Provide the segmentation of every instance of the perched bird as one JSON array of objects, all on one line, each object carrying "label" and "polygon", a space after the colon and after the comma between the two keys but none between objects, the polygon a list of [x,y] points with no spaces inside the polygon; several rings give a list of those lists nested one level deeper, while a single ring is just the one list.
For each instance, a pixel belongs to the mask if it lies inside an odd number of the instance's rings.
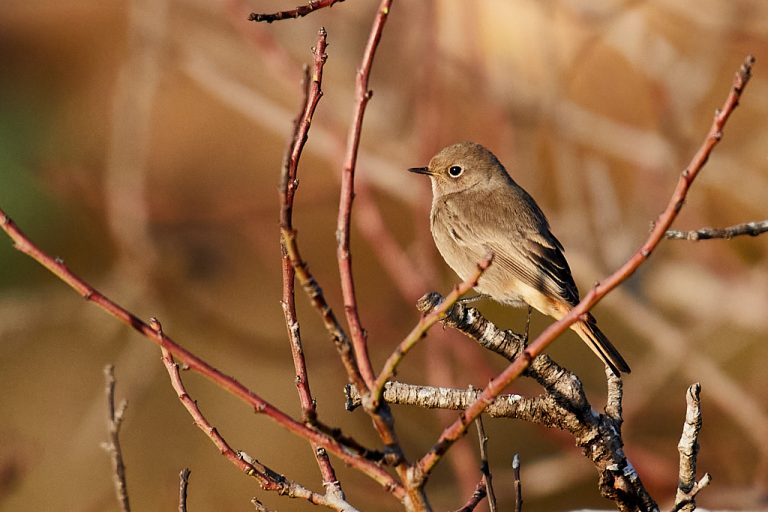
[{"label": "perched bird", "polygon": [[[563,246],[552,233],[547,219],[533,198],[513,180],[494,154],[480,144],[462,141],[443,149],[432,158],[427,167],[412,168],[408,171],[429,176],[432,186],[431,231],[438,250],[448,265],[464,280],[476,270],[476,266],[489,252],[494,254],[493,263],[481,277],[475,290],[498,302],[518,306],[526,304],[546,315],[559,319],[566,315],[579,301],[579,294],[563,252]],[[597,326],[594,317],[588,315],[587,319],[576,322],[571,327],[600,359],[618,376],[620,372],[630,373],[629,365]]]}]

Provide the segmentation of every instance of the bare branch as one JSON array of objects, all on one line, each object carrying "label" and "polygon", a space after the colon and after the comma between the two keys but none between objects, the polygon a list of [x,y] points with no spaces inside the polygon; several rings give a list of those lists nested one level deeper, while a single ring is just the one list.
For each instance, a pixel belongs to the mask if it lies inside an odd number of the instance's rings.
[{"label": "bare branch", "polygon": [[478,262],[476,270],[468,279],[456,286],[440,305],[422,317],[418,323],[393,352],[384,364],[383,368],[376,381],[371,393],[373,400],[378,400],[382,392],[385,383],[394,376],[397,367],[408,352],[425,336],[427,332],[435,323],[444,318],[445,314],[462,295],[475,287],[479,279],[492,263],[493,255],[489,254],[482,261]]},{"label": "bare branch", "polygon": [[[631,510],[634,506],[645,510],[657,510],[658,506],[648,493],[633,466],[627,459],[622,447],[621,420],[613,417],[621,412],[621,395],[620,378],[609,382],[609,402],[606,408],[606,414],[598,414],[594,411],[585,394],[582,384],[577,376],[553,361],[544,353],[535,358],[524,374],[535,380],[545,388],[547,394],[534,398],[521,397],[510,401],[510,417],[568,431],[573,437],[585,456],[593,462],[599,474],[601,495],[613,500],[623,509]],[[525,350],[525,340],[523,336],[499,329],[476,310],[457,303],[447,311],[443,324],[460,330],[483,347],[513,361]],[[441,303],[442,297],[433,293],[423,297],[418,306],[420,310],[427,311]],[[482,392],[474,390],[468,401],[451,408],[471,407],[474,403],[472,397],[482,397]],[[499,412],[496,408],[502,397],[498,397],[483,411],[488,414]],[[429,391],[421,390],[417,393],[422,400],[427,400],[423,395],[429,395]],[[436,390],[432,392],[438,396],[442,393]],[[434,456],[441,457],[441,453],[435,452]],[[433,450],[442,448],[438,444]],[[508,399],[504,396],[504,404]]]},{"label": "bare branch", "polygon": [[187,512],[187,494],[189,479],[191,472],[189,468],[185,468],[180,472],[179,495],[179,512]]},{"label": "bare branch", "polygon": [[688,388],[686,395],[687,410],[682,434],[677,448],[680,454],[678,487],[676,495],[674,510],[680,510],[684,512],[692,512],[696,508],[695,497],[699,490],[708,484],[708,474],[701,482],[707,481],[700,486],[696,481],[696,470],[699,447],[698,439],[702,426],[702,418],[700,404],[700,396],[701,386],[698,382]]},{"label": "bare branch", "polygon": [[163,332],[159,333],[132,313],[108,298],[70,270],[61,259],[52,257],[44,252],[27,237],[4,211],[0,208],[0,228],[13,240],[15,248],[38,262],[83,297],[118,320],[142,334],[149,340],[168,351],[182,363],[250,406],[257,413],[264,414],[290,432],[321,446],[347,463],[355,467],[387,489],[398,499],[404,499],[404,489],[385,469],[366,459],[363,455],[324,432],[322,428],[313,428],[295,420],[265,400],[233,377],[226,375],[198,356],[178,344]]},{"label": "bare branch", "polygon": [[521,467],[519,454],[515,453],[513,457],[512,465],[514,477],[515,501],[514,512],[522,512],[523,499],[522,494],[522,484],[520,472]]},{"label": "bare branch", "polygon": [[434,447],[418,463],[424,475],[429,474],[440,459],[442,454],[465,433],[468,426],[484,409],[489,402],[528,368],[536,356],[540,354],[561,334],[571,325],[583,316],[607,294],[628,278],[649,258],[680,211],[693,181],[706,163],[712,151],[722,138],[723,130],[728,119],[738,104],[741,95],[751,76],[751,68],[754,62],[754,57],[748,56],[735,76],[730,92],[721,109],[717,110],[708,134],[687,168],[682,172],[677,185],[666,208],[659,217],[651,233],[646,241],[628,261],[603,281],[598,283],[567,315],[544,330],[534,342],[529,345],[520,356],[487,385],[480,398],[471,406],[453,423],[444,430]]},{"label": "bare branch", "polygon": [[485,485],[488,498],[489,512],[497,512],[496,500],[492,484],[492,475],[489,464],[487,448],[488,438],[485,432],[482,420],[482,416],[478,416],[475,421],[478,437],[480,449],[481,471],[483,475],[483,480]]},{"label": "bare branch", "polygon": [[[161,347],[162,359],[170,378],[172,386],[182,404],[193,419],[195,424],[211,441],[223,456],[244,473],[257,479],[262,489],[295,498],[305,500],[317,505],[321,505],[339,511],[350,512],[355,509],[346,502],[335,497],[314,492],[276,472],[243,452],[234,451],[216,428],[211,425],[201,412],[196,401],[192,399],[186,390],[180,375],[179,368],[167,348]],[[153,318],[151,324],[158,336],[162,336],[162,328],[159,322]]]},{"label": "bare branch", "polygon": [[[416,385],[389,380],[385,385],[382,396],[383,400],[389,404],[410,406],[427,409],[464,410],[480,396],[482,390],[472,388],[454,388]],[[518,419],[550,427],[566,428],[562,418],[568,415],[568,411],[560,407],[555,398],[545,396],[529,398],[514,394],[505,394],[497,397],[483,412],[493,418]],[[347,395],[347,409],[353,409],[361,405],[362,399],[357,389],[349,386],[346,391]]]},{"label": "bare branch", "polygon": [[475,509],[487,495],[486,485],[483,479],[476,486],[474,491],[467,502],[460,508],[454,512],[471,512],[475,510]]},{"label": "bare branch", "polygon": [[298,6],[291,10],[281,11],[269,14],[265,13],[251,13],[248,18],[249,21],[270,23],[277,21],[302,17],[320,9],[333,6],[336,2],[342,2],[345,0],[310,0],[308,4]]},{"label": "bare branch", "polygon": [[[316,107],[322,94],[321,86],[323,69],[326,59],[327,33],[322,27],[318,33],[317,41],[313,49],[314,61],[311,76],[305,67],[305,91],[302,109],[295,122],[292,140],[287,149],[282,169],[280,192],[280,224],[282,255],[282,275],[283,283],[282,306],[287,329],[296,376],[295,381],[299,397],[304,422],[313,424],[317,421],[316,403],[312,395],[300,332],[295,303],[295,263],[290,256],[295,251],[291,251],[285,246],[291,242],[295,244],[295,232],[292,225],[292,212],[295,193],[298,186],[298,165]],[[344,500],[344,494],[326,451],[313,443],[312,449],[321,472],[326,492],[333,492],[340,499]],[[349,375],[350,380],[361,382],[356,371]]]},{"label": "bare branch", "polygon": [[382,0],[377,11],[376,15],[357,75],[355,91],[356,103],[347,142],[345,161],[343,166],[337,224],[337,255],[344,306],[357,361],[367,388],[371,389],[374,385],[375,377],[368,354],[366,338],[360,319],[355,291],[350,248],[350,227],[352,204],[354,196],[354,180],[363,119],[368,102],[373,94],[369,87],[369,79],[373,61],[393,0]]},{"label": "bare branch", "polygon": [[125,467],[123,459],[119,436],[120,430],[127,405],[127,401],[123,400],[117,408],[115,408],[114,392],[115,392],[116,381],[114,373],[114,366],[110,364],[104,367],[106,385],[105,394],[106,394],[108,409],[108,423],[109,441],[101,445],[109,455],[112,463],[114,485],[117,499],[122,512],[130,512],[129,498],[127,488]]},{"label": "bare branch", "polygon": [[768,231],[768,220],[743,223],[724,228],[703,228],[691,231],[687,231],[667,230],[664,238],[676,240],[689,240],[694,241],[712,239],[730,239],[737,236],[747,235],[752,236],[757,236]]}]

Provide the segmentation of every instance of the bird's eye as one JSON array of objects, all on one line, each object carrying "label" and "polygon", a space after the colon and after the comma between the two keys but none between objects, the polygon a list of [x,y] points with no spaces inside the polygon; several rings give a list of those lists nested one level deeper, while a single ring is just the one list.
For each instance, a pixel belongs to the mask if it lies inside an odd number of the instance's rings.
[{"label": "bird's eye", "polygon": [[455,166],[450,167],[448,171],[450,176],[454,178],[456,178],[460,176],[463,172],[463,171],[462,167],[453,165]]}]

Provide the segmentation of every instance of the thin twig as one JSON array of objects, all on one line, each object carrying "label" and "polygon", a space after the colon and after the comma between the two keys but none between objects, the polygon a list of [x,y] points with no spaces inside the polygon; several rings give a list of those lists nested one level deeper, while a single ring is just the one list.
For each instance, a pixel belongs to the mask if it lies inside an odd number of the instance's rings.
[{"label": "thin twig", "polygon": [[664,238],[676,240],[689,240],[694,241],[712,239],[730,239],[737,236],[747,235],[752,236],[757,236],[768,231],[768,219],[761,221],[754,221],[735,225],[724,228],[703,228],[691,231],[687,231],[667,230]]},{"label": "thin twig", "polygon": [[686,169],[682,172],[677,185],[666,208],[659,217],[646,241],[628,261],[603,281],[596,284],[577,306],[572,309],[567,315],[544,330],[534,342],[530,344],[520,356],[486,386],[480,398],[455,421],[443,431],[435,445],[418,463],[424,477],[430,473],[448,448],[462,437],[471,422],[481,413],[488,403],[529,367],[533,359],[542,352],[561,334],[584,315],[607,294],[627,279],[647,260],[663,238],[665,233],[677,216],[682,207],[691,184],[706,163],[713,149],[722,138],[723,130],[728,119],[738,104],[741,95],[751,76],[751,69],[755,57],[749,56],[736,74],[729,94],[721,109],[717,110],[708,135]]},{"label": "thin twig", "polygon": [[310,0],[308,4],[298,6],[291,10],[281,11],[269,14],[263,13],[251,13],[248,18],[249,21],[273,23],[271,22],[302,17],[322,8],[333,6],[335,3],[345,1],[343,0]]},{"label": "thin twig", "polygon": [[478,483],[468,501],[460,508],[454,512],[471,512],[475,510],[475,509],[487,495],[486,485],[483,479]]},{"label": "thin twig", "polygon": [[109,441],[102,444],[102,448],[109,454],[111,459],[116,496],[122,512],[130,512],[129,498],[127,489],[126,474],[119,437],[120,430],[127,406],[127,400],[122,401],[116,409],[114,397],[116,382],[113,364],[105,365],[104,371],[106,384],[105,392],[107,400],[108,411],[107,424],[108,422]]},{"label": "thin twig", "polygon": [[522,490],[522,482],[520,472],[521,467],[519,454],[515,453],[513,457],[512,465],[514,477],[515,501],[514,512],[522,512],[523,501]]},{"label": "thin twig", "polygon": [[[295,303],[295,268],[286,246],[287,233],[293,233],[292,239],[295,243],[295,232],[292,225],[292,212],[295,193],[298,186],[298,165],[316,107],[322,95],[321,89],[323,68],[326,61],[327,34],[324,28],[320,28],[313,51],[314,60],[311,77],[309,73],[309,68],[305,68],[305,76],[303,105],[294,125],[294,132],[284,158],[280,189],[280,224],[282,255],[282,275],[283,283],[282,306],[291,347],[291,352],[296,374],[295,382],[300,402],[304,422],[314,424],[317,419],[316,402],[312,396]],[[344,499],[344,494],[326,451],[317,445],[312,444],[312,449],[322,476],[326,492],[333,492],[339,499]]]},{"label": "thin twig", "polygon": [[[348,512],[355,509],[346,502],[314,492],[271,469],[243,452],[235,451],[227,442],[215,427],[211,425],[199,409],[196,401],[192,399],[186,390],[180,375],[179,366],[175,362],[171,354],[166,348],[161,346],[162,359],[170,378],[172,386],[180,401],[192,418],[195,424],[211,441],[225,458],[247,475],[256,478],[262,489],[275,492],[279,494],[308,501],[316,505],[321,505],[335,510]],[[149,321],[158,338],[162,337],[162,325],[154,318]]]},{"label": "thin twig", "polygon": [[354,180],[363,120],[367,105],[372,95],[369,85],[369,79],[374,57],[392,4],[392,0],[382,0],[378,8],[376,15],[357,75],[355,91],[356,101],[353,117],[347,141],[345,160],[343,164],[337,224],[337,255],[344,306],[357,361],[363,378],[368,389],[373,388],[375,377],[368,353],[365,333],[362,326],[359,314],[352,270],[352,262],[350,248],[350,226],[352,206],[354,195]]},{"label": "thin twig", "polygon": [[187,512],[187,493],[188,489],[189,479],[191,472],[189,468],[185,468],[180,472],[179,495],[179,512]]},{"label": "thin twig", "polygon": [[408,352],[422,339],[433,325],[445,317],[445,314],[463,294],[474,288],[482,275],[492,263],[494,255],[490,254],[478,263],[475,272],[467,279],[455,287],[440,305],[421,318],[418,323],[404,339],[387,359],[372,389],[372,398],[377,401],[380,397],[385,383],[394,376],[397,367]]},{"label": "thin twig", "polygon": [[35,260],[86,299],[118,320],[139,332],[152,342],[166,349],[176,358],[191,369],[247,404],[257,413],[264,414],[288,431],[309,441],[322,446],[351,466],[355,467],[387,489],[398,499],[404,499],[404,489],[386,470],[375,463],[366,459],[349,446],[340,442],[335,438],[323,432],[320,426],[313,428],[295,420],[265,400],[233,377],[226,375],[203,359],[181,346],[163,332],[159,334],[134,314],[108,298],[70,270],[61,259],[52,257],[44,252],[27,237],[4,211],[0,208],[0,228],[13,240],[15,248]]},{"label": "thin twig", "polygon": [[419,473],[407,462],[394,427],[394,420],[387,404],[372,399],[376,379],[369,355],[366,336],[360,318],[355,289],[350,246],[350,230],[352,206],[354,195],[354,182],[363,120],[367,105],[372,95],[369,85],[369,78],[374,59],[392,4],[392,0],[382,0],[377,10],[356,76],[355,91],[355,106],[346,144],[346,153],[342,169],[336,232],[337,244],[337,259],[345,314],[351,337],[355,360],[363,381],[359,388],[365,397],[363,407],[370,417],[379,436],[386,447],[389,455],[388,462],[392,463],[407,493],[404,503],[408,509],[425,510],[430,508],[423,486],[417,484],[423,480]]},{"label": "thin twig", "polygon": [[482,416],[478,416],[475,420],[476,429],[477,431],[480,449],[481,471],[483,475],[483,480],[485,485],[488,498],[489,512],[496,512],[496,499],[492,484],[492,476],[489,464],[487,448],[488,438],[485,432],[482,420]]}]

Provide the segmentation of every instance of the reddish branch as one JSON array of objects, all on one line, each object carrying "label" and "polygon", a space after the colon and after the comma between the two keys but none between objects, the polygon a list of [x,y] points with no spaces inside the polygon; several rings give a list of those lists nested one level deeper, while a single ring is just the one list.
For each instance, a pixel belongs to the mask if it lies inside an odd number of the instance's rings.
[{"label": "reddish branch", "polygon": [[271,22],[301,17],[305,16],[317,10],[327,7],[332,7],[335,3],[345,1],[343,0],[311,0],[305,5],[301,5],[291,10],[281,11],[269,14],[251,13],[248,18],[249,21],[273,23]]},{"label": "reddish branch", "polygon": [[473,275],[459,285],[455,286],[453,290],[438,307],[434,308],[427,314],[423,315],[418,323],[387,359],[376,381],[371,393],[372,399],[376,402],[380,400],[386,382],[394,376],[397,367],[407,353],[422,339],[433,325],[445,317],[446,313],[462,295],[473,289],[482,275],[492,263],[494,255],[490,254],[477,264],[477,268]]},{"label": "reddish branch", "polygon": [[352,447],[323,432],[328,429],[319,425],[315,428],[302,424],[275,407],[234,378],[225,374],[198,356],[178,344],[164,333],[159,334],[135,315],[102,294],[92,286],[68,269],[64,262],[45,253],[24,234],[4,211],[0,208],[0,228],[13,240],[15,248],[38,262],[83,297],[123,323],[131,327],[159,346],[168,350],[172,355],[191,369],[238,398],[254,409],[256,413],[264,414],[288,431],[320,446],[337,456],[346,463],[356,468],[377,482],[399,499],[404,499],[404,490],[400,484],[380,466],[366,459]]},{"label": "reddish branch", "polygon": [[485,481],[483,478],[477,485],[474,491],[467,502],[460,508],[454,512],[470,512],[474,511],[477,507],[487,495]]},{"label": "reddish branch", "polygon": [[351,127],[348,134],[345,161],[343,166],[337,225],[337,255],[345,312],[358,364],[367,389],[372,389],[375,377],[368,353],[365,334],[361,324],[356,298],[350,249],[350,227],[352,204],[354,196],[354,180],[363,119],[368,102],[373,94],[368,85],[373,61],[382,33],[386,21],[391,8],[392,0],[381,0],[363,56],[360,67],[357,72],[355,92],[356,102]]},{"label": "reddish branch", "polygon": [[[304,422],[314,424],[317,418],[316,403],[312,396],[295,305],[295,269],[285,245],[286,233],[292,233],[292,210],[295,191],[298,186],[297,171],[298,163],[304,146],[311,121],[322,93],[321,87],[323,67],[326,60],[327,33],[322,27],[318,33],[318,39],[313,49],[314,61],[310,78],[308,68],[305,68],[305,91],[302,110],[295,122],[293,138],[284,159],[280,190],[280,216],[283,290],[282,303],[296,376],[295,381],[299,397]],[[311,445],[327,491],[332,493],[343,499],[344,495],[326,451],[315,445]]]},{"label": "reddish branch", "polygon": [[544,330],[534,342],[529,345],[523,353],[500,374],[487,385],[479,399],[460,415],[458,419],[442,432],[437,442],[427,454],[417,463],[424,479],[427,477],[448,449],[465,434],[468,427],[476,417],[480,415],[486,406],[497,396],[515,379],[522,374],[536,356],[542,353],[551,343],[571,325],[584,315],[608,293],[632,275],[652,254],[679,213],[691,184],[706,163],[713,149],[721,139],[726,122],[738,104],[741,95],[751,76],[751,69],[755,57],[749,56],[735,76],[730,92],[721,109],[717,110],[708,135],[686,169],[682,173],[668,205],[658,218],[647,240],[627,262],[602,282],[597,283],[570,313]]},{"label": "reddish branch", "polygon": [[[244,473],[257,479],[262,489],[276,492],[280,495],[306,500],[317,505],[322,505],[337,510],[347,510],[352,508],[347,504],[312,491],[274,471],[243,453],[233,450],[216,428],[211,425],[201,412],[196,401],[192,399],[187,392],[180,376],[179,367],[174,361],[169,351],[161,346],[162,360],[168,372],[172,386],[182,404],[193,419],[195,424],[211,441],[223,456]],[[162,337],[162,328],[159,322],[153,318],[150,323],[159,341]]]}]

